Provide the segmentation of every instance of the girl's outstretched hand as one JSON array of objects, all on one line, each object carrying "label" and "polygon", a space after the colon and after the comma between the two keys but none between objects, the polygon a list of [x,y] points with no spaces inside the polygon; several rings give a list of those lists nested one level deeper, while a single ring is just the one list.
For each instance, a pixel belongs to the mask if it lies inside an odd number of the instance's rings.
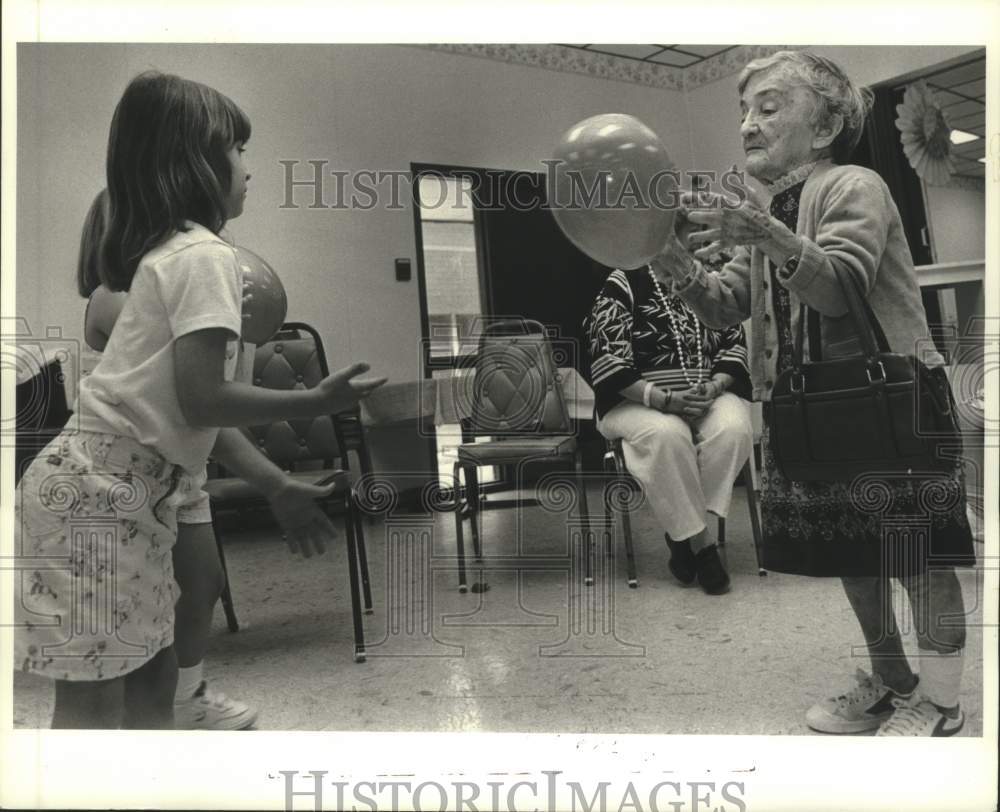
[{"label": "girl's outstretched hand", "polygon": [[296,480],[288,477],[282,486],[267,496],[270,507],[283,532],[283,536],[293,554],[301,553],[303,557],[309,558],[314,554],[324,554],[326,547],[337,535],[333,524],[315,501],[330,496],[336,488],[336,483],[317,485]]},{"label": "girl's outstretched hand", "polygon": [[326,411],[334,414],[351,409],[374,390],[383,385],[388,379],[384,377],[374,378],[363,378],[357,377],[371,370],[367,363],[359,362],[336,372],[321,381],[317,387]]}]

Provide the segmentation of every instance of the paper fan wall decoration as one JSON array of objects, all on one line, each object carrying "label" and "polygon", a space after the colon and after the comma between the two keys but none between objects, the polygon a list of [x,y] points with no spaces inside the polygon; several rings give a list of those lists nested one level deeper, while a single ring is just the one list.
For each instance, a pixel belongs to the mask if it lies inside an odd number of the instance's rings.
[{"label": "paper fan wall decoration", "polygon": [[950,126],[938,100],[925,81],[921,80],[905,88],[903,103],[896,106],[897,117],[895,125],[900,131],[904,154],[920,178],[933,185],[943,185],[948,182],[955,168],[951,157]]}]

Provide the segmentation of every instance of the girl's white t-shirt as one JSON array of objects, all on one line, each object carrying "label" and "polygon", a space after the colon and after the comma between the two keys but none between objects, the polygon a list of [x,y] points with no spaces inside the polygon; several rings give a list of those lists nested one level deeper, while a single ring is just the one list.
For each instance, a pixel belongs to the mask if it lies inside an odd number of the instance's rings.
[{"label": "girl's white t-shirt", "polygon": [[174,369],[174,341],[179,337],[202,329],[223,328],[233,335],[227,343],[224,378],[231,382],[236,368],[241,327],[242,279],[234,248],[203,226],[188,222],[188,232],[179,232],[141,258],[128,295],[99,364],[81,383],[76,409],[81,430],[126,435],[157,451],[165,459],[194,473],[203,469],[219,431],[218,427],[194,427],[185,421],[180,406]]}]

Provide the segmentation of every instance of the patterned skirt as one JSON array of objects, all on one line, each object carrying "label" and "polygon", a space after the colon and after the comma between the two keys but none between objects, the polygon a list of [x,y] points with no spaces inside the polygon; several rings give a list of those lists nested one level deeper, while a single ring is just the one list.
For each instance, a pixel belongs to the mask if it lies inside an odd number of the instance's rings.
[{"label": "patterned skirt", "polygon": [[769,440],[767,404],[762,437],[761,507],[763,536],[762,565],[772,571],[815,576],[865,576],[908,577],[935,568],[973,566],[977,560],[968,519],[961,455],[945,473],[881,474],[861,476],[851,483],[801,482],[786,480],[777,464]]},{"label": "patterned skirt", "polygon": [[15,668],[59,680],[95,681],[115,678],[137,669],[173,642],[174,605],[179,592],[173,577],[172,553],[177,534],[176,507],[192,499],[203,482],[131,438],[88,432],[63,432],[38,455],[17,486],[15,508]]}]

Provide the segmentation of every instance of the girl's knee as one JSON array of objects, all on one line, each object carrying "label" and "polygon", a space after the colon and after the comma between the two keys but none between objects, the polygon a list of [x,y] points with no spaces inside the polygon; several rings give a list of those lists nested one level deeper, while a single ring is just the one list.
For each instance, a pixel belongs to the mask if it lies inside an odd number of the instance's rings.
[{"label": "girl's knee", "polygon": [[190,607],[206,608],[214,606],[221,596],[224,587],[225,581],[221,568],[212,571],[200,573],[192,577],[177,580],[181,591],[179,602]]},{"label": "girl's knee", "polygon": [[225,579],[216,545],[214,533],[210,524],[182,526],[183,537],[179,538],[179,542],[174,551],[174,574],[184,600],[202,605],[213,606],[223,591]]},{"label": "girl's knee", "polygon": [[52,722],[53,729],[115,729],[121,726],[124,713],[124,682],[121,678],[97,682],[56,681],[55,686],[55,704]]}]

